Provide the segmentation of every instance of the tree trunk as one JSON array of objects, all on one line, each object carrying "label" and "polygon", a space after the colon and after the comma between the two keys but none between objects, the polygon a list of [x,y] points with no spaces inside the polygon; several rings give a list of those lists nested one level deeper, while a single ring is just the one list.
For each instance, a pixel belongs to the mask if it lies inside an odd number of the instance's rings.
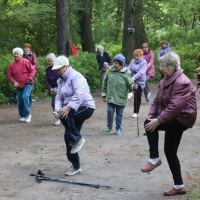
[{"label": "tree trunk", "polygon": [[143,6],[143,0],[134,0],[135,11],[134,15],[135,15],[134,19],[135,18],[133,27],[134,27],[136,31],[135,30],[134,39],[134,49],[140,49],[142,48],[142,44],[144,43],[148,43],[147,35],[146,34],[145,27],[143,19],[143,12],[142,14]]},{"label": "tree trunk", "polygon": [[134,17],[133,4],[133,0],[124,0],[124,25],[123,29],[122,46],[122,53],[125,57],[126,59],[126,63],[128,66],[133,57],[134,43],[133,38],[134,33],[128,33],[126,29],[128,28],[132,28],[133,26]]},{"label": "tree trunk", "polygon": [[72,48],[70,32],[70,27],[69,8],[69,0],[56,0],[56,11],[57,29],[57,54],[59,55],[63,55],[67,56],[71,55],[71,48]]},{"label": "tree trunk", "polygon": [[80,0],[81,6],[82,9],[79,10],[79,14],[80,32],[82,47],[82,49],[83,51],[94,52],[95,50],[94,42],[92,34],[91,16],[91,4],[90,0]]}]

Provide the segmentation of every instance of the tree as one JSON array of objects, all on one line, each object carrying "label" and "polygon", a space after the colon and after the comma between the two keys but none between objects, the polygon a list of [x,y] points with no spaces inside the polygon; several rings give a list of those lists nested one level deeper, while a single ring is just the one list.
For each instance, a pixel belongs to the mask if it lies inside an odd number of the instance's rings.
[{"label": "tree", "polygon": [[79,12],[79,14],[80,32],[82,48],[83,51],[94,52],[95,49],[94,44],[92,33],[91,15],[91,1],[89,0],[80,0],[80,8],[78,14]]},{"label": "tree", "polygon": [[64,55],[68,56],[71,55],[71,48],[72,48],[70,32],[70,26],[69,7],[69,0],[56,0],[56,15],[57,33],[57,54],[60,55]]},{"label": "tree", "polygon": [[134,33],[128,33],[127,28],[132,28],[133,26],[134,17],[133,4],[133,0],[124,0],[124,25],[123,30],[122,47],[122,54],[125,56],[126,60],[126,64],[128,64],[130,63],[132,58],[133,58],[134,42],[133,37],[134,39]]}]

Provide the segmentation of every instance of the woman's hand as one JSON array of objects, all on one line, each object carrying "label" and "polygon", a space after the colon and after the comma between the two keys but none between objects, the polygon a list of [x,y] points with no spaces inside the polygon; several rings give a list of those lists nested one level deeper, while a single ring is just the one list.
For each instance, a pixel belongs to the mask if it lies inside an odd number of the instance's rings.
[{"label": "woman's hand", "polygon": [[26,79],[26,84],[30,84],[31,80],[30,79]]},{"label": "woman's hand", "polygon": [[103,102],[106,102],[106,97],[104,97],[106,96],[102,97]]},{"label": "woman's hand", "polygon": [[148,131],[153,132],[157,127],[157,126],[161,124],[161,122],[156,118],[154,119],[148,119],[150,122],[145,125],[145,127],[144,127],[146,131]]},{"label": "woman's hand", "polygon": [[19,83],[18,82],[14,82],[14,87],[19,87]]},{"label": "woman's hand", "polygon": [[65,106],[60,110],[59,115],[59,119],[63,119],[63,117],[66,121],[69,111],[70,113],[71,108],[67,106]]},{"label": "woman's hand", "polygon": [[60,119],[59,114],[60,111],[59,110],[55,110],[56,113],[55,116],[56,119]]},{"label": "woman's hand", "polygon": [[138,86],[136,83],[133,87],[134,90],[137,90]]},{"label": "woman's hand", "polygon": [[58,89],[56,89],[53,94],[54,95],[56,96],[58,92]]}]

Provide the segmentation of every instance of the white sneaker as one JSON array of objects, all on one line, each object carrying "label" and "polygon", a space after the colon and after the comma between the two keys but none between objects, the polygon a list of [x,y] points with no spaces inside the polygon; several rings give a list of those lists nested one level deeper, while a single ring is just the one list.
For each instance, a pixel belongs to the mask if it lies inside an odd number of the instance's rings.
[{"label": "white sneaker", "polygon": [[132,115],[133,118],[137,118],[137,114],[139,117],[139,114],[135,113]]},{"label": "white sneaker", "polygon": [[56,111],[53,111],[53,115],[56,115]]},{"label": "white sneaker", "polygon": [[23,122],[27,121],[26,120],[26,118],[22,118],[18,121]]},{"label": "white sneaker", "polygon": [[81,168],[77,169],[75,169],[72,165],[69,170],[65,173],[65,175],[70,176],[77,174],[82,172]]},{"label": "white sneaker", "polygon": [[58,119],[55,123],[54,125],[57,126],[59,126],[61,123],[62,122]]},{"label": "white sneaker", "polygon": [[131,91],[129,94],[128,92],[128,99],[131,99],[133,95]]},{"label": "white sneaker", "polygon": [[148,93],[147,98],[148,102],[151,98],[151,93]]},{"label": "white sneaker", "polygon": [[83,138],[79,139],[81,140],[75,142],[72,144],[72,148],[70,153],[73,154],[77,153],[82,147],[85,143],[85,139]]},{"label": "white sneaker", "polygon": [[33,116],[29,115],[28,115],[25,120],[26,123],[27,121],[27,123],[31,122],[31,117]]}]

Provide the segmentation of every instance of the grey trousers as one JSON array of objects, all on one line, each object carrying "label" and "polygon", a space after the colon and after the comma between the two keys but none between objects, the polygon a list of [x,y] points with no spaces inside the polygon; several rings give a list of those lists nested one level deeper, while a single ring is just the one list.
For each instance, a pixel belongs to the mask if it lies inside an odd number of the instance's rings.
[{"label": "grey trousers", "polygon": [[150,93],[148,81],[150,80],[151,76],[146,76],[146,84],[144,89],[144,93],[146,101],[149,101],[147,99],[147,95]]},{"label": "grey trousers", "polygon": [[101,83],[102,85],[103,83],[103,82],[105,78],[105,76],[107,72],[103,71],[104,70],[99,70],[100,77]]},{"label": "grey trousers", "polygon": [[52,99],[51,106],[54,112],[55,108],[55,98],[56,96],[52,94]]}]

